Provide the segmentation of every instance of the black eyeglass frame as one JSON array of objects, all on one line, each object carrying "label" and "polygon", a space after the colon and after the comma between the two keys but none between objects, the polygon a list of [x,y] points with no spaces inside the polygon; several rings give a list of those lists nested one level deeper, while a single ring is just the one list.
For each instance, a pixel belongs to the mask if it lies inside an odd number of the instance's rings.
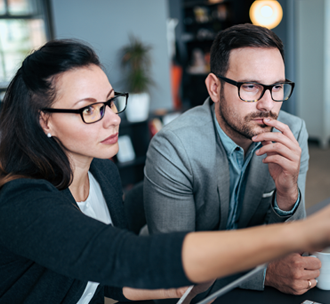
[{"label": "black eyeglass frame", "polygon": [[[245,102],[256,102],[260,100],[263,96],[266,90],[269,90],[272,100],[276,102],[283,102],[289,99],[291,96],[293,92],[295,85],[295,83],[287,79],[286,78],[284,82],[278,82],[274,84],[270,85],[266,85],[256,82],[237,82],[231,79],[215,74],[218,78],[224,81],[237,87],[238,89],[238,95],[241,100]],[[263,90],[260,97],[256,100],[250,100],[252,101],[242,99],[240,95],[240,89],[243,84],[257,84],[262,86]],[[275,100],[273,97],[272,90],[274,86],[278,85],[279,84],[287,84],[291,85],[291,91],[288,97],[284,100]]]},{"label": "black eyeglass frame", "polygon": [[41,109],[41,111],[51,113],[71,113],[80,114],[81,117],[84,123],[89,124],[95,123],[99,121],[104,118],[105,111],[103,111],[103,113],[99,119],[95,121],[91,122],[86,122],[84,119],[83,114],[84,110],[96,104],[102,104],[106,107],[108,105],[111,110],[111,102],[118,97],[126,96],[125,106],[124,109],[114,114],[118,114],[121,113],[125,110],[127,106],[127,102],[129,94],[130,93],[124,93],[114,92],[115,96],[104,102],[99,102],[93,103],[87,106],[83,107],[79,109],[67,109],[49,108],[45,108]]}]

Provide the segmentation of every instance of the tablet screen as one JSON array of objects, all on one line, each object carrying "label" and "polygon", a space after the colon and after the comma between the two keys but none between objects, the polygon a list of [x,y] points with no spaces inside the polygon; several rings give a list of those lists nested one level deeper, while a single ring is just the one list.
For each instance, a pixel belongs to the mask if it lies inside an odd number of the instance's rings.
[{"label": "tablet screen", "polygon": [[[208,296],[204,299],[200,300],[197,304],[206,304],[215,299],[219,297],[237,287],[242,283],[260,271],[261,271],[267,267],[267,263],[262,265],[258,266],[250,271],[241,276],[230,283],[222,287],[218,290],[213,292]],[[193,289],[193,286],[190,286],[179,300],[178,300],[177,304],[188,304],[191,299],[189,295]]]}]

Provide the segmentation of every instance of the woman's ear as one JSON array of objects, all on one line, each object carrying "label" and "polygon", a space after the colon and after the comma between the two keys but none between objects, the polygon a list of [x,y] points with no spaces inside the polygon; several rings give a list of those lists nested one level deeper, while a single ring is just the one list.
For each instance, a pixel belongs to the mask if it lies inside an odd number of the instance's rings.
[{"label": "woman's ear", "polygon": [[211,73],[210,72],[205,80],[205,82],[209,95],[213,102],[217,103],[220,99],[220,93],[221,85],[220,81],[215,74]]},{"label": "woman's ear", "polygon": [[51,129],[49,123],[49,115],[44,113],[44,112],[41,111],[39,117],[39,122],[46,135],[50,137],[49,134],[51,135]]}]

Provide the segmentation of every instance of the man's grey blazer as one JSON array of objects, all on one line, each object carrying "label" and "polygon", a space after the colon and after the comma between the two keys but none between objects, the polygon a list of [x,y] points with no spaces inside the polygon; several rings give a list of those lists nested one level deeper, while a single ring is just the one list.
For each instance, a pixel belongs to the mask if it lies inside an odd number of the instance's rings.
[{"label": "man's grey blazer", "polygon": [[[185,231],[226,230],[230,196],[229,189],[229,168],[227,156],[217,132],[211,107],[213,103],[209,97],[203,105],[192,108],[167,125],[153,137],[149,146],[145,168],[144,189],[144,204],[149,232],[153,234],[166,232]],[[275,193],[275,184],[268,170],[268,165],[261,161],[266,156],[258,156],[254,154],[246,171],[248,175],[238,226],[238,228],[248,227],[270,223],[276,223],[305,217],[305,184],[309,157],[307,140],[308,136],[304,120],[280,110],[278,120],[288,125],[299,144],[302,150],[300,169],[298,184],[301,196],[299,205],[292,216],[279,216],[275,211],[272,205]],[[249,284],[243,287],[254,289],[263,289],[263,273],[255,280],[250,280]]]}]

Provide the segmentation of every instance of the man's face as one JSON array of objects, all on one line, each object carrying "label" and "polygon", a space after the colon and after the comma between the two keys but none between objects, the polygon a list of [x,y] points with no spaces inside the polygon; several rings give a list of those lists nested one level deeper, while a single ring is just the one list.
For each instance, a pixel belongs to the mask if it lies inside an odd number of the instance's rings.
[{"label": "man's face", "polygon": [[[218,122],[227,135],[240,145],[241,141],[251,140],[252,137],[260,133],[271,131],[271,128],[267,126],[263,123],[263,118],[270,117],[276,120],[282,104],[283,103],[273,101],[268,89],[259,101],[255,102],[244,102],[239,97],[237,87],[228,83],[224,83],[220,90],[220,100],[216,105],[216,114]],[[252,81],[267,85],[273,84],[277,82],[285,80],[285,71],[283,59],[278,49],[274,48],[249,48],[236,49],[231,51],[229,59],[229,68],[227,74],[223,76],[239,82],[248,82]]]}]

